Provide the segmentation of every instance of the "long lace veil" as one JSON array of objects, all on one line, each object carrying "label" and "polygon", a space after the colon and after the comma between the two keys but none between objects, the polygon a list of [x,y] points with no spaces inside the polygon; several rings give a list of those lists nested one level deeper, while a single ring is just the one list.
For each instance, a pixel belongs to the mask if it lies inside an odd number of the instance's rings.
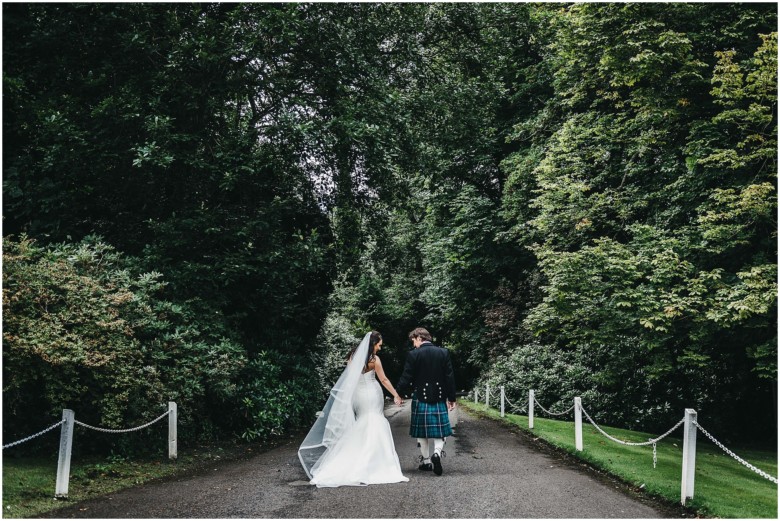
[{"label": "long lace veil", "polygon": [[331,390],[330,395],[320,415],[315,422],[298,450],[299,458],[308,477],[312,479],[312,472],[330,447],[332,447],[355,422],[352,399],[367,358],[371,333],[369,332],[364,337],[348,364]]}]

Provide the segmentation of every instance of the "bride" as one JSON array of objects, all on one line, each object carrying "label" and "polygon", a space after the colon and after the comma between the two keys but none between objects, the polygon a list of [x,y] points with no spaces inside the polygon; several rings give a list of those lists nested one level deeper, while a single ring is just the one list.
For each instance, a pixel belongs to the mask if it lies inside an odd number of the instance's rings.
[{"label": "bride", "polygon": [[403,402],[384,373],[378,353],[382,345],[382,337],[378,331],[367,333],[359,345],[351,351],[347,366],[334,386],[320,416],[314,424],[298,451],[299,458],[312,484],[318,487],[361,486],[372,484],[405,482],[409,479],[402,474],[389,423],[383,414],[383,394],[377,378],[394,397],[394,402],[400,406]]}]

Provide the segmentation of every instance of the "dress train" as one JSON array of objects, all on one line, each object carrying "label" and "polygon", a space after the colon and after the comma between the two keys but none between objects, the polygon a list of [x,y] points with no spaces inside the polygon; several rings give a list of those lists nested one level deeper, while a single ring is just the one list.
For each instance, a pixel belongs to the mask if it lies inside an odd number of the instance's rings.
[{"label": "dress train", "polygon": [[402,474],[389,423],[383,413],[384,398],[379,383],[375,377],[375,372],[372,370],[361,375],[353,399],[353,407],[356,417],[354,427],[325,452],[311,471],[312,477],[310,483],[319,487],[362,486],[373,484],[405,482],[409,480]]}]

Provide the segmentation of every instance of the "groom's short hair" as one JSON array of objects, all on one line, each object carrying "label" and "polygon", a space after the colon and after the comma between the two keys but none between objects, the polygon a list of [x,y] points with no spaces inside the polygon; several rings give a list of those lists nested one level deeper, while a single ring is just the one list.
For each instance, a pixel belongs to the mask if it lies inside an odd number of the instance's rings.
[{"label": "groom's short hair", "polygon": [[416,338],[420,338],[426,341],[432,341],[432,337],[430,333],[424,328],[418,327],[409,333],[409,340],[413,340]]}]

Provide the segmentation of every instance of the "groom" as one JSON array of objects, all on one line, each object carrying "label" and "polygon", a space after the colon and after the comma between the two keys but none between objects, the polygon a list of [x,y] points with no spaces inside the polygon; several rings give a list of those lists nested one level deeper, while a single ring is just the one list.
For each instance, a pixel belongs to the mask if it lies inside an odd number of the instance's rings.
[{"label": "groom", "polygon": [[[408,336],[416,349],[408,353],[403,373],[396,387],[399,393],[408,394],[409,389],[413,389],[413,397],[411,407],[411,418],[410,435],[417,439],[422,454],[420,470],[433,470],[436,475],[442,475],[441,457],[446,437],[452,434],[448,411],[454,410],[456,397],[453,370],[448,350],[433,345],[430,333],[425,328],[415,328]],[[433,440],[434,448],[433,455],[429,456],[429,440]]]}]

